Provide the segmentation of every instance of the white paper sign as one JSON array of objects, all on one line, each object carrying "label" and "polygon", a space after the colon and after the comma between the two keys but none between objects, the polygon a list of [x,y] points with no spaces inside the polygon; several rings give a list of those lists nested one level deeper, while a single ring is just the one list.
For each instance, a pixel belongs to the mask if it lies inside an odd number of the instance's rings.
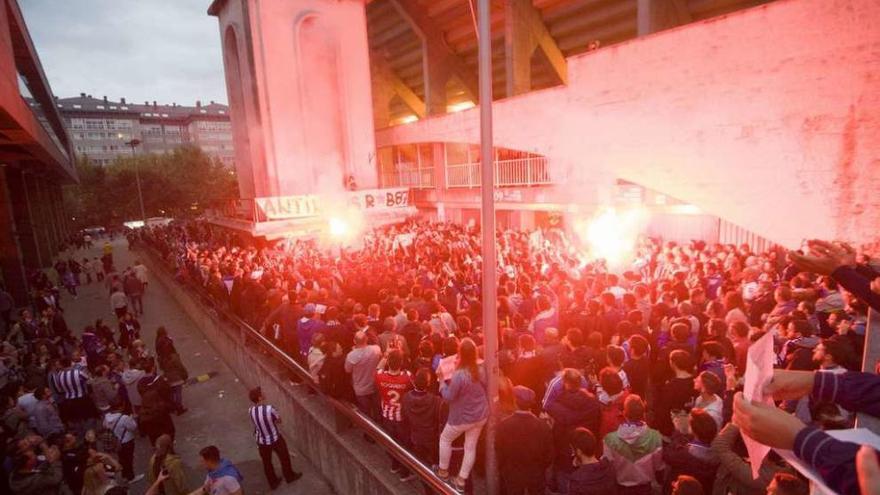
[{"label": "white paper sign", "polygon": [[[748,348],[746,371],[744,377],[744,386],[743,395],[744,399],[774,405],[772,397],[765,397],[763,392],[764,388],[772,379],[776,359],[773,346],[773,332],[768,332]],[[758,479],[760,466],[771,448],[752,439],[743,432],[742,436],[749,455],[753,479]]]}]

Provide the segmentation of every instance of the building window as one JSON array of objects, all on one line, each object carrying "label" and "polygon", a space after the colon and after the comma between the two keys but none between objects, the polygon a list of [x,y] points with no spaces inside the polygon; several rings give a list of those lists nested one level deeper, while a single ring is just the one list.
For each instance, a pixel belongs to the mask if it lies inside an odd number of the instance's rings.
[{"label": "building window", "polygon": [[128,107],[126,106],[122,106],[121,109],[124,110],[128,110]]},{"label": "building window", "polygon": [[163,116],[161,117],[167,118],[168,116],[169,115],[164,113],[160,115]]},{"label": "building window", "polygon": [[78,104],[74,104],[73,107],[73,108],[77,109],[81,109],[82,107],[82,106]]},{"label": "building window", "polygon": [[108,107],[112,110],[116,110],[117,108],[117,106],[110,105],[112,106]]},{"label": "building window", "polygon": [[103,105],[97,105],[96,108],[102,110],[106,109],[105,108]]}]

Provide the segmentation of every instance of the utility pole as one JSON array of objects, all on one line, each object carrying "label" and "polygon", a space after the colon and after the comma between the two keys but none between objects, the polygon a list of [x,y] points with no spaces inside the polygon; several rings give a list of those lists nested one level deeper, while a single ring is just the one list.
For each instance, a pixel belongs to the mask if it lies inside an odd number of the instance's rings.
[{"label": "utility pole", "polygon": [[143,223],[143,227],[146,227],[146,218],[139,172],[139,164],[137,163],[135,149],[142,142],[137,139],[133,139],[125,143],[125,144],[131,147],[136,177],[136,181],[141,217]]},{"label": "utility pole", "polygon": [[478,39],[480,126],[481,149],[482,245],[482,304],[483,314],[482,321],[484,341],[484,364],[488,380],[488,397],[490,408],[490,414],[486,431],[486,473],[487,491],[489,495],[498,495],[499,485],[495,447],[498,387],[499,383],[498,349],[497,298],[497,272],[495,226],[494,181],[494,161],[492,127],[492,65],[490,0],[478,0]]}]

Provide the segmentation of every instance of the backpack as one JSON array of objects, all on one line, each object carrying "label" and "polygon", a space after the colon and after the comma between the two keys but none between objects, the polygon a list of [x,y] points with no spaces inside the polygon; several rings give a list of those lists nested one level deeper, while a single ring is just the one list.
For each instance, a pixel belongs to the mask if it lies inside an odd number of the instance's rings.
[{"label": "backpack", "polygon": [[117,437],[115,432],[118,425],[121,420],[125,415],[121,413],[111,428],[107,428],[102,425],[102,428],[98,435],[98,439],[102,447],[102,451],[107,453],[116,454],[119,450],[121,446],[120,439]]},{"label": "backpack", "polygon": [[141,392],[142,404],[139,413],[141,421],[146,422],[150,422],[159,420],[168,413],[169,407],[167,403],[157,388],[150,386]]}]

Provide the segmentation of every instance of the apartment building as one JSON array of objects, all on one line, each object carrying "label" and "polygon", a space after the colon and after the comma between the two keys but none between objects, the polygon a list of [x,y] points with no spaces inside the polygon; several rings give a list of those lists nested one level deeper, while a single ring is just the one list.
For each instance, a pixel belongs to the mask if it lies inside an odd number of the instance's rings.
[{"label": "apartment building", "polygon": [[[118,101],[109,100],[106,96],[98,98],[82,93],[77,97],[56,99],[56,105],[63,118],[74,145],[76,156],[87,156],[98,165],[110,165],[118,156],[129,156],[133,153],[164,153],[186,144],[192,144],[231,167],[234,161],[234,152],[230,120],[227,106],[212,101],[205,106],[198,100],[194,106],[159,104],[155,101],[139,104],[128,102],[123,97]],[[136,138],[141,143],[133,150],[127,143]]]}]

